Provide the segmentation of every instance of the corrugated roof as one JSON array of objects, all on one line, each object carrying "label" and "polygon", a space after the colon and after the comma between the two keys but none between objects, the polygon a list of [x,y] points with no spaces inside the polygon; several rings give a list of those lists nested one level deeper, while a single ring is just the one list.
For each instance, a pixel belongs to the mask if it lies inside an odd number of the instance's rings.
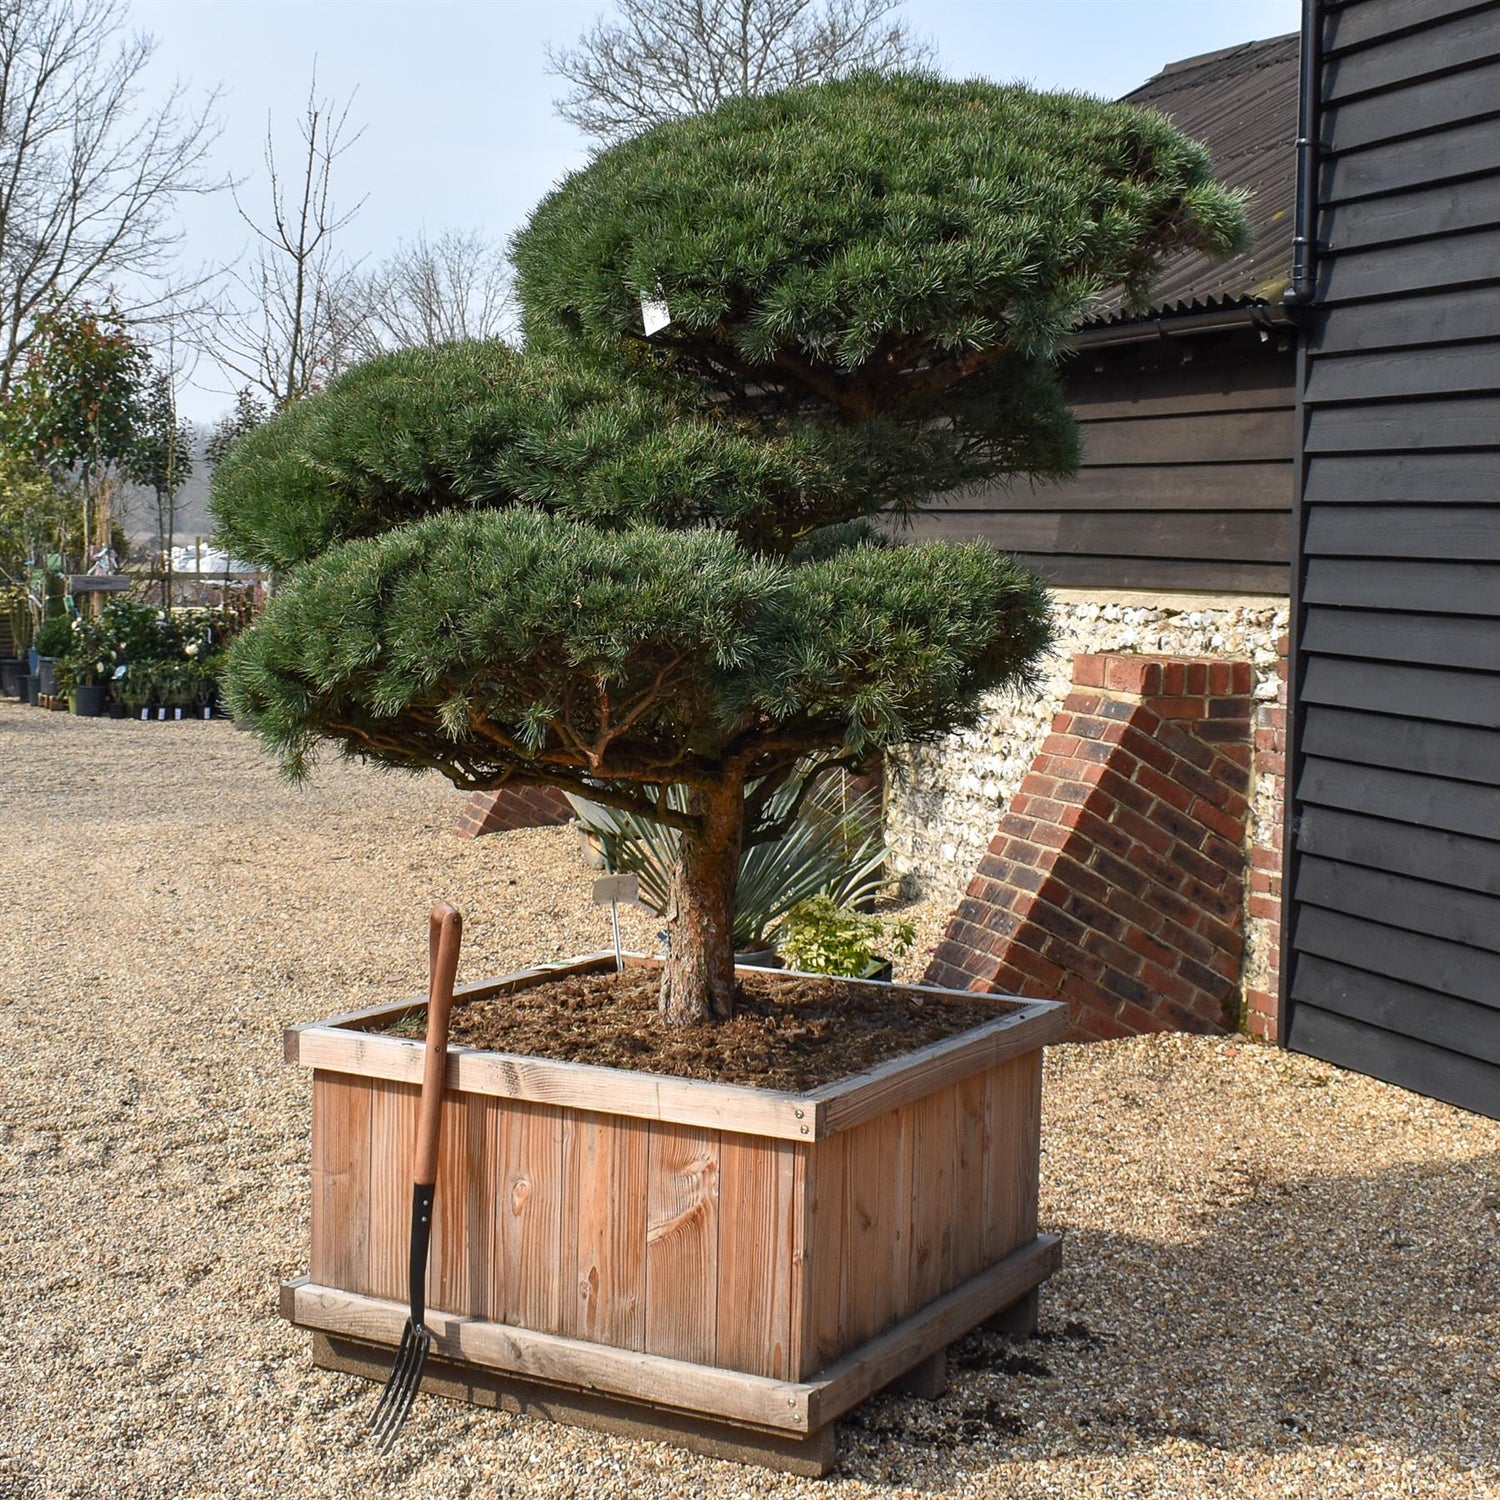
[{"label": "corrugated roof", "polygon": [[[1152,313],[1185,313],[1276,300],[1289,279],[1296,187],[1296,141],[1300,36],[1294,34],[1252,42],[1172,63],[1123,101],[1162,110],[1186,134],[1208,146],[1219,181],[1252,191],[1248,209],[1252,235],[1251,248],[1245,253],[1219,262],[1194,251],[1167,261],[1152,290]],[[1093,322],[1134,321],[1116,306]]]}]

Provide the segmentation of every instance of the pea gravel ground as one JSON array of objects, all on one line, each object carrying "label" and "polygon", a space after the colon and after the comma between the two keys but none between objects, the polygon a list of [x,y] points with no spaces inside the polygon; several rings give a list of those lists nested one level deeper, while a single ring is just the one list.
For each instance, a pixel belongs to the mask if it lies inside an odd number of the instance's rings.
[{"label": "pea gravel ground", "polygon": [[274,1316],[277,1280],[302,1270],[307,1228],[308,1080],[280,1062],[282,1025],[422,989],[427,903],[441,895],[466,911],[465,975],[604,945],[572,830],[526,831],[465,844],[449,835],[461,802],[447,785],[331,765],[306,792],[281,786],[249,737],[222,723],[155,725],[81,720],[0,704],[0,976],[0,1497],[384,1496],[715,1497],[773,1496],[1472,1497],[1500,1495],[1500,1127],[1372,1081],[1257,1045],[1177,1037],[1053,1051],[1048,1062],[1043,1221],[1066,1236],[1066,1269],[1046,1288],[1039,1340],[977,1336],[958,1347],[950,1394],[932,1405],[895,1397],[872,1400],[839,1426],[839,1470],[815,1483],[430,1400],[419,1403],[391,1460],[370,1456],[361,1434],[373,1389],[309,1366],[307,1340]]}]

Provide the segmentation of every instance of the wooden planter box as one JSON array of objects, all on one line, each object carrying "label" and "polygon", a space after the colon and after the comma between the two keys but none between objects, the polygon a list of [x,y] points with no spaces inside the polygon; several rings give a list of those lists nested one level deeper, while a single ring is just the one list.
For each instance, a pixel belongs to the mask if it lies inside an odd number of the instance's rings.
[{"label": "wooden planter box", "polygon": [[[451,1047],[427,1296],[434,1339],[428,1389],[811,1474],[832,1463],[834,1418],[943,1351],[956,1337],[1026,1299],[1059,1262],[1058,1240],[1036,1232],[1042,1047],[1065,1032],[1066,1006],[1018,1000],[997,1020],[847,1080],[795,1094]],[[411,1164],[423,1045],[371,1031],[426,1007],[417,998],[288,1030],[287,1060],[313,1069],[311,1249],[308,1275],[283,1286],[283,1315],[313,1332],[316,1361],[384,1380],[405,1318]],[[459,988],[458,1002],[544,982],[562,972],[613,966],[611,954]]]}]

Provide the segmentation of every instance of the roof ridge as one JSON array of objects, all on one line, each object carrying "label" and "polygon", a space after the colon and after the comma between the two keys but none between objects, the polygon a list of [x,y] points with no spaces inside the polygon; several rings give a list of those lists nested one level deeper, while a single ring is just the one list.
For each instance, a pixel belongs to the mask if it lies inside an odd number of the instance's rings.
[{"label": "roof ridge", "polygon": [[1249,53],[1258,50],[1267,50],[1290,41],[1300,42],[1300,32],[1290,32],[1267,38],[1247,41],[1166,64],[1160,71],[1131,92],[1136,93],[1170,77],[1176,77],[1187,72],[1228,59],[1242,53]]}]

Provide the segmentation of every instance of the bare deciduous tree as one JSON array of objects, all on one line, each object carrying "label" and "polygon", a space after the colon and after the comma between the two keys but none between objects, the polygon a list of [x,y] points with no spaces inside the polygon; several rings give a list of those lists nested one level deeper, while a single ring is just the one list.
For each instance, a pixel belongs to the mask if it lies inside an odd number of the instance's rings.
[{"label": "bare deciduous tree", "polygon": [[933,57],[931,45],[894,18],[903,0],[618,0],[618,21],[598,20],[572,49],[548,49],[549,69],[572,85],[572,92],[556,104],[558,114],[605,144],[617,142],[665,120],[709,109],[726,98],[774,91],[867,70],[885,71],[925,64]]},{"label": "bare deciduous tree", "polygon": [[346,313],[347,341],[354,356],[366,359],[385,350],[502,336],[512,327],[509,281],[504,250],[474,230],[446,230],[431,241],[424,235],[399,247],[394,254],[348,288]]},{"label": "bare deciduous tree", "polygon": [[[170,265],[180,236],[171,231],[169,216],[175,198],[215,186],[202,176],[205,156],[217,133],[212,117],[214,95],[191,109],[180,86],[149,112],[137,108],[142,78],[156,44],[148,35],[126,35],[124,0],[4,0],[0,5],[0,398],[9,390],[18,363],[33,338],[33,320],[44,307],[103,293],[106,280],[115,281],[109,295],[128,317],[169,303],[175,290],[156,281]],[[132,299],[128,285],[135,279],[153,286]]]},{"label": "bare deciduous tree", "polygon": [[339,256],[335,236],[356,215],[364,200],[342,213],[334,205],[332,189],[335,162],[358,141],[362,131],[347,135],[349,105],[318,99],[315,74],[299,129],[301,144],[296,175],[288,181],[279,167],[272,125],[268,119],[264,156],[269,179],[270,217],[258,220],[236,197],[236,206],[258,242],[248,268],[235,271],[233,303],[203,331],[202,342],[222,368],[266,397],[279,411],[324,385],[351,357],[348,308],[357,270]]}]

